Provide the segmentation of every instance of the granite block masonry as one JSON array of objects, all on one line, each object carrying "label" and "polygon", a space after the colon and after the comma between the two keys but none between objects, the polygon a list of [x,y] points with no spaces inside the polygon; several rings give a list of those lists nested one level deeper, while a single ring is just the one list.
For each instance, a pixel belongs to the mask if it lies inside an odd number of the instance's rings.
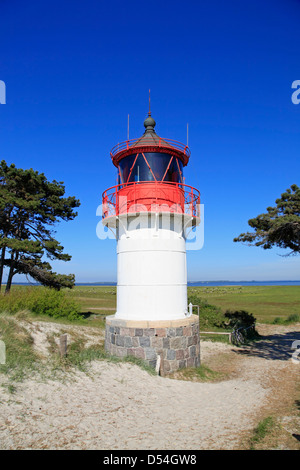
[{"label": "granite block masonry", "polygon": [[160,375],[165,376],[180,369],[190,367],[196,367],[200,365],[200,349],[199,326],[199,319],[197,315],[192,315],[183,319],[162,321],[137,321],[116,319],[113,315],[106,318],[105,348],[107,352],[114,356],[121,357],[131,356],[142,359],[155,369],[158,357],[160,355]]}]

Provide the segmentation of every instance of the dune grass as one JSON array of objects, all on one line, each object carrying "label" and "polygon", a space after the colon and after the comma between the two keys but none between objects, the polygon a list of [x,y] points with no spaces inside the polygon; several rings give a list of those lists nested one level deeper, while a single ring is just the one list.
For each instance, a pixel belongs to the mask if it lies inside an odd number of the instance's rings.
[{"label": "dune grass", "polygon": [[249,442],[251,450],[255,450],[257,445],[261,444],[261,443],[267,436],[273,432],[275,427],[276,427],[276,422],[274,418],[275,417],[269,416],[259,422],[257,426],[254,429],[251,437]]},{"label": "dune grass", "polygon": [[169,378],[173,379],[189,381],[198,382],[214,382],[222,380],[224,378],[224,374],[213,370],[204,364],[199,365],[201,366],[181,369],[169,375]]},{"label": "dune grass", "polygon": [[8,316],[10,315],[0,314],[0,339],[5,343],[6,351],[6,359],[5,364],[0,364],[0,372],[8,376],[11,382],[20,382],[32,372],[36,369],[38,358],[33,348],[33,340],[31,336],[24,327],[21,326],[16,317]]},{"label": "dune grass", "polygon": [[144,361],[138,358],[127,356],[121,358],[108,354],[105,350],[103,344],[95,345],[86,348],[86,342],[82,337],[69,344],[67,356],[62,358],[58,356],[57,351],[53,350],[53,354],[56,358],[56,367],[65,370],[74,367],[82,371],[87,372],[90,363],[95,360],[103,360],[114,363],[126,363],[135,364],[152,375],[156,375],[155,369],[151,367]]},{"label": "dune grass", "polygon": [[65,318],[72,321],[73,320],[80,319],[80,304],[74,299],[67,295],[65,290],[58,291],[47,287],[39,286],[14,286],[9,294],[0,293],[0,312],[5,312],[9,314],[14,314],[18,312],[27,310],[33,314],[55,318]]}]

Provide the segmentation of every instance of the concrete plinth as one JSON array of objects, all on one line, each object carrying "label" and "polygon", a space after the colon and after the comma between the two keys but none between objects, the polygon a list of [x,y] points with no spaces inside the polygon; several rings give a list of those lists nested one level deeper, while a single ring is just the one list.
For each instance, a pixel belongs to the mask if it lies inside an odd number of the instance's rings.
[{"label": "concrete plinth", "polygon": [[144,321],[122,320],[112,316],[106,317],[106,325],[105,348],[110,354],[118,357],[133,356],[144,360],[153,367],[156,367],[158,358],[160,355],[160,374],[164,376],[177,370],[188,367],[196,367],[200,365],[199,317],[195,315],[192,315],[183,319],[160,321]]}]

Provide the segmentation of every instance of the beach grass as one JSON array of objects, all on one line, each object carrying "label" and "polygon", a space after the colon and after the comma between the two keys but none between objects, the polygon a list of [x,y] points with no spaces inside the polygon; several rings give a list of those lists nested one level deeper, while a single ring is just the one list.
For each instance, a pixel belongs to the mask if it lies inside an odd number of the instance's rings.
[{"label": "beach grass", "polygon": [[35,370],[37,361],[38,359],[33,347],[33,339],[26,329],[20,325],[16,318],[9,315],[0,314],[0,338],[4,343],[6,347],[6,358],[5,363],[0,365],[0,374],[2,373],[8,376],[11,382],[8,386],[11,386],[13,382],[21,382],[30,373]]}]

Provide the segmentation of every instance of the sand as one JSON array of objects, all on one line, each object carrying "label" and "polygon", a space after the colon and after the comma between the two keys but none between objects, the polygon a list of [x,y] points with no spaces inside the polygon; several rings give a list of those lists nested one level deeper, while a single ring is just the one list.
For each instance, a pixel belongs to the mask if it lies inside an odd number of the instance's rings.
[{"label": "sand", "polygon": [[[241,349],[226,344],[207,341],[201,342],[201,358],[203,362],[216,361],[220,358],[225,361],[238,359],[238,370],[228,379],[215,383],[202,383],[152,376],[135,365],[110,363],[105,361],[96,361],[92,363],[87,373],[74,370],[55,380],[43,379],[37,375],[18,384],[16,393],[11,394],[5,388],[1,388],[0,409],[0,449],[55,449],[154,450],[233,449],[240,448],[242,436],[247,435],[257,423],[257,418],[261,409],[271,403],[274,392],[273,375],[283,371],[294,375],[300,372],[299,365],[291,362],[291,338],[300,339],[300,325],[267,331],[266,344]],[[39,335],[33,334],[38,345],[47,326],[42,322]],[[0,376],[0,382],[8,380],[4,376]],[[41,349],[46,355],[46,348]]]}]

